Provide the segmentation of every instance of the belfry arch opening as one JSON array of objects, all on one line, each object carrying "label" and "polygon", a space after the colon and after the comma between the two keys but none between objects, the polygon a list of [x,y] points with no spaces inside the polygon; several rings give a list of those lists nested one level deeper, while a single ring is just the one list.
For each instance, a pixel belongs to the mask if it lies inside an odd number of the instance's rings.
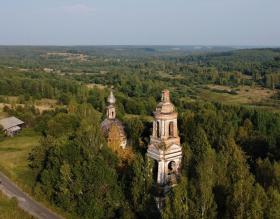
[{"label": "belfry arch opening", "polygon": [[160,138],[160,124],[158,120],[156,123],[156,128],[157,138]]},{"label": "belfry arch opening", "polygon": [[169,136],[170,138],[174,137],[174,122],[170,122],[169,125]]},{"label": "belfry arch opening", "polygon": [[156,182],[157,182],[158,174],[158,161],[157,160],[153,160],[153,166],[152,173],[153,181]]},{"label": "belfry arch opening", "polygon": [[175,161],[170,161],[168,164],[168,168],[169,172],[175,171],[176,167],[176,165]]}]

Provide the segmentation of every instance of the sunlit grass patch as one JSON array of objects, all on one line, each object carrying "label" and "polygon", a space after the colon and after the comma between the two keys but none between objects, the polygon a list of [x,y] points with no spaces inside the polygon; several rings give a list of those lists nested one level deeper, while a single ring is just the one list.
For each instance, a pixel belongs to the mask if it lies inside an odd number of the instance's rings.
[{"label": "sunlit grass patch", "polygon": [[35,133],[32,129],[23,129],[21,133],[14,137],[6,137],[0,141],[0,169],[12,179],[21,185],[25,187],[30,187],[32,182],[31,177],[31,171],[28,166],[28,155],[31,151],[33,147],[37,145],[39,141],[39,135]]},{"label": "sunlit grass patch", "polygon": [[17,202],[16,199],[12,198],[13,199],[9,199],[0,192],[0,218],[3,219],[32,219],[33,217],[27,213],[25,212],[17,206]]}]

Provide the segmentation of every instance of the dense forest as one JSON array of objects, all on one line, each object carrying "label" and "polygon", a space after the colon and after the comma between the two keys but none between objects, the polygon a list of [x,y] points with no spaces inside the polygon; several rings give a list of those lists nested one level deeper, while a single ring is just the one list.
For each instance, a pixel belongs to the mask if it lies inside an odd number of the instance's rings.
[{"label": "dense forest", "polygon": [[[252,49],[236,50],[232,48],[200,49],[183,48],[179,51],[164,47],[146,48],[128,48],[62,47],[22,47],[0,47],[0,102],[9,104],[8,96],[17,96],[21,105],[13,104],[6,105],[3,110],[9,114],[21,118],[41,136],[40,144],[33,149],[29,156],[29,164],[33,172],[33,192],[45,197],[51,203],[68,212],[75,218],[257,218],[280,218],[280,115],[279,111],[280,65],[280,49]],[[168,88],[179,115],[178,121],[183,153],[180,182],[166,195],[164,209],[158,210],[154,196],[155,185],[150,173],[151,166],[147,160],[146,153],[152,126],[152,116],[163,88]],[[117,116],[124,124],[132,151],[132,158],[128,160],[111,150],[100,131],[100,124],[105,115],[106,99],[113,84],[117,100]],[[266,110],[255,104],[227,104],[222,101],[201,99],[202,92],[208,84],[228,86],[232,89],[226,92],[236,96],[239,91],[234,88],[240,86],[259,87],[273,90],[274,94],[270,100],[275,110]],[[34,105],[36,100],[47,98],[57,100],[57,106],[54,110],[38,111]]]}]

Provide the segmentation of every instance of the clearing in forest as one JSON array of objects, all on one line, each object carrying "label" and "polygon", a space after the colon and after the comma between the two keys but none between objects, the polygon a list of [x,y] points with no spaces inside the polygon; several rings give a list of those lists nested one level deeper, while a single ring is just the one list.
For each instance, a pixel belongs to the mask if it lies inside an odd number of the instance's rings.
[{"label": "clearing in forest", "polygon": [[266,101],[272,100],[272,97],[277,93],[274,90],[257,86],[253,87],[247,86],[242,86],[234,87],[219,85],[209,85],[205,88],[207,89],[202,89],[200,95],[202,99],[214,101],[217,101],[229,104],[257,104]]}]

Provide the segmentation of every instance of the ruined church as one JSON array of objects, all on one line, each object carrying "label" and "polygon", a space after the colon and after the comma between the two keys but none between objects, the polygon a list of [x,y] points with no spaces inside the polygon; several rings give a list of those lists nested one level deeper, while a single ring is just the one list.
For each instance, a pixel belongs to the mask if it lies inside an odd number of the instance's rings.
[{"label": "ruined church", "polygon": [[[176,185],[179,175],[182,156],[182,148],[180,144],[180,138],[178,134],[177,121],[177,113],[174,106],[171,101],[169,91],[165,89],[162,92],[161,102],[158,104],[154,113],[154,117],[152,134],[150,137],[150,142],[148,146],[147,154],[149,161],[154,163],[153,168],[151,171],[154,177],[154,180],[158,188],[163,194],[169,190],[172,186]],[[121,140],[117,146],[123,149],[127,149],[127,140],[123,125],[116,117],[116,105],[115,107],[116,99],[111,89],[108,99],[107,97],[108,107],[107,105],[106,119],[102,122],[101,127],[102,130],[109,143],[115,139],[110,139],[109,132],[116,127],[117,133],[114,137],[121,139]]]},{"label": "ruined church", "polygon": [[147,152],[147,156],[154,161],[153,175],[158,186],[162,191],[163,193],[167,191],[172,186],[176,185],[179,174],[182,156],[182,149],[180,143],[180,138],[178,134],[177,121],[177,117],[178,115],[173,104],[171,103],[170,99],[170,95],[168,90],[163,90],[162,93],[161,102],[157,105],[156,110],[154,113],[153,129],[152,134],[150,138],[150,143]]},{"label": "ruined church", "polygon": [[101,124],[101,129],[105,138],[107,139],[108,143],[108,144],[112,144],[113,142],[117,142],[118,146],[122,148],[123,149],[125,149],[127,145],[127,140],[123,124],[116,117],[116,105],[115,107],[116,99],[112,90],[111,90],[107,100],[108,105],[106,111],[106,118]]}]

